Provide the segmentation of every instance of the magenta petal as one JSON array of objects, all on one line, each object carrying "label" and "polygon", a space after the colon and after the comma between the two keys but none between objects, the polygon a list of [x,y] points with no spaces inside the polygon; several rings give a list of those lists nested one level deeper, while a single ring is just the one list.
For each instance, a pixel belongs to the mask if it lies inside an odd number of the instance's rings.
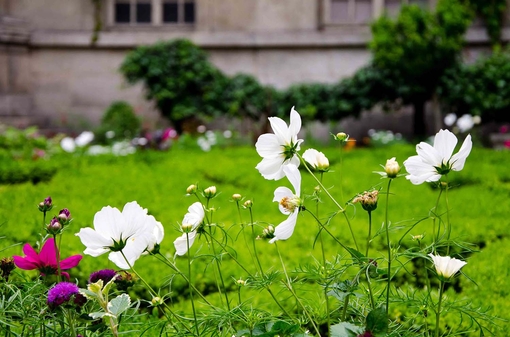
[{"label": "magenta petal", "polygon": [[31,262],[37,263],[39,260],[39,255],[29,243],[26,243],[23,247],[23,251],[26,256],[27,259],[33,261]]},{"label": "magenta petal", "polygon": [[31,259],[22,257],[20,256],[13,256],[13,259],[15,264],[18,268],[26,270],[30,270],[37,269],[38,267],[37,263],[33,262]]},{"label": "magenta petal", "polygon": [[70,277],[68,273],[66,272],[61,272],[61,276],[62,274],[68,281],[70,278]]},{"label": "magenta petal", "polygon": [[74,267],[78,265],[82,258],[82,255],[75,255],[65,259],[60,262],[60,266],[62,270],[69,269]]},{"label": "magenta petal", "polygon": [[39,260],[43,266],[56,266],[56,256],[55,251],[54,240],[53,238],[49,238],[43,245],[43,246],[39,254]]}]

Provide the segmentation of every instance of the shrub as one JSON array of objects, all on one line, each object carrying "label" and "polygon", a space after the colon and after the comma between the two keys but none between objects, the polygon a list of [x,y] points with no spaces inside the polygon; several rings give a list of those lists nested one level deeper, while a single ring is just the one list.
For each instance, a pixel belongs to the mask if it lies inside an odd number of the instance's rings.
[{"label": "shrub", "polygon": [[[109,106],[102,118],[100,127],[95,131],[95,138],[98,143],[105,144],[110,141],[119,140],[130,139],[136,136],[140,130],[141,124],[140,120],[136,115],[131,105],[123,101],[116,101]],[[106,134],[109,132],[114,132],[111,134]]]}]

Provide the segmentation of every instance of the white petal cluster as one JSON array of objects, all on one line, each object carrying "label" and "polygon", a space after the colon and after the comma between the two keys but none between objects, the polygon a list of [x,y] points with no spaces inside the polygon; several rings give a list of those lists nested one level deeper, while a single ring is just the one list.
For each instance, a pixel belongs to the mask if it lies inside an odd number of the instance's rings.
[{"label": "white petal cluster", "polygon": [[188,245],[190,248],[193,244],[196,237],[198,227],[202,224],[205,216],[204,206],[199,202],[194,202],[188,209],[188,213],[186,213],[181,224],[182,228],[188,227],[190,228],[188,232],[183,234],[174,241],[174,246],[176,250],[176,254],[180,256],[184,255],[188,250]]},{"label": "white petal cluster", "polygon": [[288,125],[281,119],[277,117],[268,117],[269,121],[274,134],[269,133],[261,135],[258,139],[255,146],[258,153],[263,159],[256,167],[264,178],[270,180],[278,180],[284,177],[283,167],[291,164],[295,166],[299,166],[299,159],[294,153],[300,149],[300,145],[303,140],[297,138],[301,127],[301,118],[298,112],[292,107],[290,117],[290,124]]},{"label": "white petal cluster", "polygon": [[93,224],[94,228],[82,228],[76,235],[86,247],[84,253],[96,257],[109,252],[109,259],[121,269],[130,269],[129,265],[133,266],[136,260],[147,250],[152,250],[156,244],[160,244],[164,236],[164,230],[162,224],[156,220],[153,216],[147,214],[148,210],[143,208],[135,201],[126,203],[121,213],[117,208],[109,206],[103,207],[100,211],[95,214]]},{"label": "white petal cluster", "polygon": [[452,155],[458,141],[456,136],[448,130],[441,130],[435,135],[433,146],[423,142],[419,143],[416,147],[418,155],[411,157],[404,161],[404,165],[409,174],[405,177],[416,185],[426,182],[434,182],[439,180],[443,174],[447,174],[450,171],[459,171],[463,169],[466,160],[472,148],[472,143],[470,134],[466,137],[460,149],[456,154]]},{"label": "white petal cluster", "polygon": [[328,170],[329,166],[329,161],[327,157],[322,152],[318,151],[315,149],[307,149],[303,154],[302,156],[305,161],[313,168],[320,171],[324,171]]},{"label": "white petal cluster", "polygon": [[437,274],[447,279],[455,275],[463,266],[468,263],[448,256],[433,255],[431,252],[429,255],[432,258]]}]

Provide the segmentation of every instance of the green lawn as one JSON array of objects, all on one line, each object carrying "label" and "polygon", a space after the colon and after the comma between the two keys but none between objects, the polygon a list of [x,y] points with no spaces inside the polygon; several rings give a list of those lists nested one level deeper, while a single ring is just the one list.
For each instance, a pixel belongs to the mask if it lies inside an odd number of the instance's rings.
[{"label": "green lawn", "polygon": [[[197,200],[185,195],[187,186],[197,182],[202,189],[214,184],[221,194],[211,202],[215,208],[214,221],[228,233],[240,262],[251,267],[252,261],[240,230],[240,223],[249,221],[249,212],[241,210],[241,221],[234,203],[230,201],[232,194],[239,193],[254,202],[253,213],[258,235],[267,224],[277,224],[285,219],[272,199],[274,189],[280,185],[291,187],[287,180],[275,181],[264,180],[254,167],[260,159],[253,147],[215,149],[207,153],[196,150],[173,149],[167,152],[142,152],[126,157],[77,157],[69,156],[58,158],[59,171],[50,183],[1,186],[0,228],[2,248],[17,243],[33,242],[37,240],[42,226],[42,216],[37,209],[37,204],[50,194],[56,206],[53,212],[65,207],[70,209],[74,220],[64,235],[62,246],[62,257],[83,252],[84,247],[74,234],[82,227],[91,226],[94,214],[107,204],[121,209],[126,202],[136,200],[165,226],[165,235],[161,250],[171,259],[174,253],[173,240],[179,235],[178,226],[188,207]],[[476,305],[493,307],[493,314],[509,320],[510,269],[505,264],[510,258],[509,212],[510,208],[510,153],[474,148],[463,171],[450,174],[451,184],[456,187],[448,192],[453,229],[452,237],[476,244],[481,250],[467,258],[468,264],[462,270],[473,282],[463,276],[459,277],[459,295],[449,289],[448,295],[471,298]],[[331,172],[324,175],[324,184],[342,205],[356,194],[372,187],[386,189],[387,182],[372,171],[379,171],[388,158],[396,157],[400,164],[408,157],[415,154],[413,146],[400,145],[373,149],[357,149],[341,154],[340,148],[321,148],[331,162]],[[414,186],[403,177],[392,182],[388,216],[393,226],[408,226],[420,218],[428,216],[436,201],[438,191],[427,185]],[[314,244],[318,230],[315,220],[308,214],[301,214],[294,235],[287,241],[277,243],[290,269],[312,263],[322,257],[319,246]],[[173,274],[150,256],[145,256],[134,266],[154,286],[161,287]],[[360,206],[347,206],[347,213],[358,241],[360,250],[364,251],[367,228],[367,216]],[[205,255],[194,262],[194,274],[199,289],[214,288],[214,271]],[[78,268],[70,273],[84,284],[91,271],[113,266],[104,255],[98,259],[86,255]],[[256,242],[265,269],[280,269],[274,246],[262,241]],[[331,232],[347,246],[354,245],[344,217],[336,216],[329,225]],[[234,279],[247,277],[231,259],[226,258],[223,263],[228,288],[235,289]],[[403,246],[412,245],[411,235],[424,234],[426,242],[431,236],[432,220],[428,219],[416,226],[402,241]],[[348,255],[331,237],[325,235],[326,255],[330,260],[338,254]],[[379,229],[384,220],[385,197],[382,193],[378,208],[373,214],[374,230]],[[373,256],[384,258],[385,241],[381,235],[373,240]],[[302,189],[305,194],[312,194],[315,183],[306,172],[302,170],[303,178]],[[184,281],[176,276],[169,290],[177,292],[174,301],[182,299],[179,292],[186,288]],[[336,209],[324,195],[319,213],[324,217]],[[208,254],[207,244],[199,238],[192,249],[193,254]],[[2,250],[0,257],[21,254],[21,245]],[[254,292],[248,293],[255,303],[267,303],[265,299]],[[397,242],[406,230],[392,232],[392,242]],[[506,322],[500,321],[504,331],[496,335],[501,336],[510,334]],[[315,209],[315,200],[308,199],[305,206]],[[185,270],[186,258],[178,258],[178,264]],[[317,294],[312,294],[307,297],[312,300]]]}]

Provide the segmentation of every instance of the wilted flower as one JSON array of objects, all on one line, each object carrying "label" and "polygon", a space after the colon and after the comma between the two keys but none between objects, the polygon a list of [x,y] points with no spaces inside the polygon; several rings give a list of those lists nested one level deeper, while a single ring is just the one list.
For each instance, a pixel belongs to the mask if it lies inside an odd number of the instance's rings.
[{"label": "wilted flower", "polygon": [[272,243],[278,240],[287,240],[293,233],[297,221],[297,217],[301,207],[302,207],[302,201],[300,198],[301,176],[298,168],[293,165],[285,165],[283,170],[294,188],[295,192],[294,194],[288,187],[278,187],[275,191],[273,201],[278,202],[280,211],[284,214],[289,215],[289,217],[275,228],[274,237],[268,242]]},{"label": "wilted flower", "polygon": [[95,283],[99,280],[102,280],[105,285],[107,283],[114,278],[119,278],[120,274],[119,276],[116,271],[112,269],[104,269],[92,273],[89,278],[88,283]]},{"label": "wilted flower", "polygon": [[188,246],[190,247],[193,245],[197,232],[198,227],[202,224],[205,216],[204,206],[200,202],[196,202],[188,208],[188,213],[186,213],[184,217],[182,222],[182,226],[191,226],[189,230],[183,234],[174,241],[174,245],[176,249],[176,254],[180,256],[184,255],[188,250]]},{"label": "wilted flower", "polygon": [[9,257],[5,257],[0,260],[0,278],[6,281],[8,281],[10,274],[15,268],[15,266],[13,258]]},{"label": "wilted flower", "polygon": [[67,304],[74,305],[80,307],[84,305],[87,299],[79,292],[79,288],[76,284],[67,282],[59,282],[48,291],[48,295],[47,302],[49,306],[53,309],[59,306]]},{"label": "wilted flower", "polygon": [[452,171],[459,171],[463,169],[466,160],[471,150],[472,146],[471,135],[467,136],[460,149],[456,154],[452,155],[457,143],[457,138],[454,134],[447,130],[440,130],[436,135],[434,139],[434,145],[432,146],[424,142],[419,143],[416,147],[418,155],[409,158],[403,162],[409,175],[405,177],[416,185],[426,182],[434,182],[439,180],[441,176]]},{"label": "wilted flower", "polygon": [[373,211],[377,208],[378,196],[379,191],[378,190],[375,190],[371,191],[366,191],[361,194],[358,194],[351,202],[355,203],[359,202],[362,206],[363,209],[368,212]]},{"label": "wilted flower", "polygon": [[448,279],[455,275],[463,266],[468,263],[454,258],[447,256],[433,255],[432,253],[428,254],[432,259],[437,273],[441,277]]},{"label": "wilted flower", "polygon": [[[36,252],[32,246],[28,243],[23,246],[23,251],[26,255],[25,257],[19,256],[13,256],[14,262],[19,269],[30,270],[38,269],[42,276],[49,275],[56,275],[58,272],[55,243],[53,238],[50,238],[45,241],[39,253]],[[68,280],[70,275],[66,272],[62,272],[62,270],[70,269],[78,265],[82,258],[82,255],[74,255],[60,261],[60,267],[62,276],[63,274]]]},{"label": "wilted flower", "polygon": [[90,228],[83,228],[76,234],[87,248],[85,249],[84,253],[95,257],[110,252],[109,259],[121,269],[129,269],[145,250],[153,248],[157,240],[155,237],[155,227],[160,228],[160,223],[152,216],[147,214],[148,210],[143,208],[135,201],[126,204],[123,209],[122,214],[118,209],[108,206],[104,207],[94,215],[94,229]]},{"label": "wilted flower", "polygon": [[269,121],[274,134],[264,134],[259,137],[256,143],[256,149],[258,153],[263,159],[256,167],[265,179],[274,180],[278,180],[284,177],[283,167],[291,164],[295,166],[299,166],[299,158],[295,155],[300,149],[300,145],[303,140],[297,138],[299,132],[301,128],[301,118],[298,112],[292,107],[290,117],[290,124],[288,125],[281,119],[277,117],[268,117]]},{"label": "wilted flower", "polygon": [[316,170],[326,172],[329,168],[329,161],[327,157],[321,152],[314,149],[307,149],[303,154],[302,156],[305,161]]}]

